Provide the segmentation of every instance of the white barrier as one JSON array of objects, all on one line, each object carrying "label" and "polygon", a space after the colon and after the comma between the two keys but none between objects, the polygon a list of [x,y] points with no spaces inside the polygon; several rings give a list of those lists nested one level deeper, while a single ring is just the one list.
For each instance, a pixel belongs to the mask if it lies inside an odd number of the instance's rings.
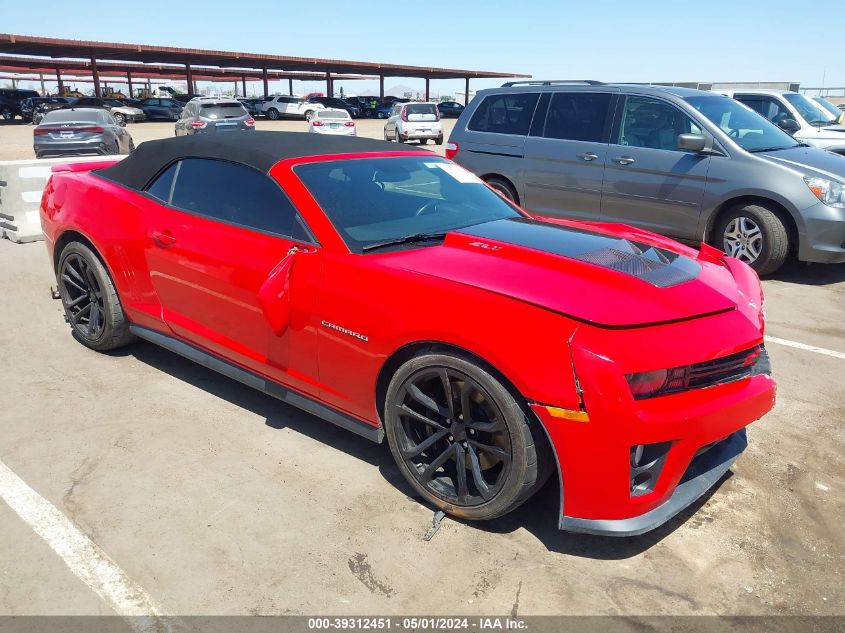
[{"label": "white barrier", "polygon": [[0,237],[4,237],[18,243],[29,242],[43,239],[39,216],[39,210],[42,193],[51,172],[51,167],[56,164],[96,161],[113,158],[122,158],[122,156],[87,156],[85,157],[65,157],[49,159],[36,159],[13,161],[0,161]]}]

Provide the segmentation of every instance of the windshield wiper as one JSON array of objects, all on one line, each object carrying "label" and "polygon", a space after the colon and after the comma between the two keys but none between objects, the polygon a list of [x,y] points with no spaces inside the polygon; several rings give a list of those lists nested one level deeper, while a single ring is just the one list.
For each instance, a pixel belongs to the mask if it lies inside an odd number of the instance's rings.
[{"label": "windshield wiper", "polygon": [[796,148],[797,147],[806,146],[802,143],[797,143],[796,145],[784,147],[771,147],[757,148],[746,150],[751,153],[770,152]]},{"label": "windshield wiper", "polygon": [[368,244],[362,247],[362,252],[367,252],[390,246],[415,243],[420,242],[436,240],[443,240],[446,236],[446,232],[433,232],[429,233],[418,233],[410,235]]}]

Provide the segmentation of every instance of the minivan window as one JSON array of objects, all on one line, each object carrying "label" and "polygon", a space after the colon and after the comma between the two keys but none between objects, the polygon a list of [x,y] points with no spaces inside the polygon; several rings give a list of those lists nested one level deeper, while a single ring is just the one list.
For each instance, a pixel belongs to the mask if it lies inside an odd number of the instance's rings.
[{"label": "minivan window", "polygon": [[800,146],[795,139],[752,110],[733,99],[719,95],[685,97],[685,100],[695,109],[717,126],[740,147],[750,152],[771,151]]},{"label": "minivan window", "polygon": [[472,131],[489,132],[502,134],[527,135],[540,93],[512,93],[510,94],[496,94],[485,97],[473,114],[467,128]]},{"label": "minivan window", "polygon": [[661,100],[639,96],[627,96],[620,125],[618,144],[627,146],[666,150],[680,151],[677,145],[677,137],[681,134],[691,133],[700,134],[701,130],[687,115],[674,106]]},{"label": "minivan window", "polygon": [[784,93],[783,96],[799,113],[810,125],[818,127],[835,124],[837,120],[819,106],[803,95],[796,93]]},{"label": "minivan window", "polygon": [[576,92],[574,93],[557,93],[553,96],[549,107],[543,136],[549,138],[582,141],[599,142],[605,140],[605,131],[611,99],[611,93],[590,93]]},{"label": "minivan window", "polygon": [[171,204],[181,209],[217,220],[275,234],[290,236],[296,211],[278,185],[267,175],[244,165],[217,160],[203,159],[185,159],[179,162],[179,169],[173,189]]}]

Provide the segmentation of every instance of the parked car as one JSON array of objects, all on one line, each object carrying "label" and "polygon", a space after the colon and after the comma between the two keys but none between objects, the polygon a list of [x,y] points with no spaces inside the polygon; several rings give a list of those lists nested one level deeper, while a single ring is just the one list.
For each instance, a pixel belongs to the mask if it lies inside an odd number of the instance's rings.
[{"label": "parked car", "polygon": [[185,104],[170,98],[149,98],[139,101],[139,107],[144,113],[147,119],[162,119],[170,121],[177,121],[181,116]]},{"label": "parked car", "polygon": [[845,113],[843,113],[842,109],[823,97],[819,96],[815,96],[813,99],[821,108],[831,114],[839,125],[845,123]]},{"label": "parked car", "polygon": [[253,117],[263,115],[262,107],[265,101],[263,98],[250,98],[238,97],[237,99]]},{"label": "parked car", "polygon": [[[329,97],[316,96],[308,98],[307,103],[311,106],[319,104],[326,108],[344,109],[349,113],[351,117],[356,118],[360,117],[362,112],[360,108],[349,103],[344,99]],[[306,116],[306,118],[310,120],[310,117]]]},{"label": "parked car", "polygon": [[778,269],[790,253],[805,262],[845,262],[845,162],[841,156],[805,146],[747,107],[717,93],[670,87],[572,83],[546,86],[519,85],[480,91],[457,121],[446,148],[446,155],[482,177],[502,194],[531,212],[545,216],[621,223],[647,229],[693,243],[705,241],[752,265],[763,274]]},{"label": "parked car", "polygon": [[14,117],[21,115],[21,105],[24,100],[30,98],[36,98],[40,96],[37,91],[29,90],[0,88],[0,120],[7,121],[12,121]]},{"label": "parked car", "polygon": [[74,107],[85,108],[103,108],[108,110],[114,117],[118,123],[127,123],[144,121],[146,116],[142,109],[127,106],[117,99],[103,99],[95,97],[84,97],[76,100],[73,104]]},{"label": "parked car", "polygon": [[184,104],[195,98],[199,98],[205,96],[199,94],[193,93],[179,94],[173,93],[172,98],[177,101]]},{"label": "parked car", "polygon": [[466,106],[454,101],[446,101],[436,104],[442,118],[459,117]]},{"label": "parked car", "polygon": [[304,99],[297,97],[286,95],[276,95],[265,99],[261,105],[261,112],[271,120],[277,120],[284,117],[301,117],[307,119],[311,117],[308,115],[316,109],[322,109],[322,106],[309,105]]},{"label": "parked car", "polygon": [[118,121],[108,110],[101,108],[73,108],[54,110],[46,113],[40,123],[33,131],[34,152],[37,157],[91,154],[102,155],[130,153],[134,148],[133,139],[124,127],[124,123]]},{"label": "parked car", "polygon": [[382,103],[378,103],[375,107],[370,110],[365,111],[365,115],[371,118],[386,119],[389,117],[393,109],[393,104]]},{"label": "parked car", "polygon": [[433,139],[437,145],[441,145],[443,141],[443,134],[439,111],[435,104],[429,103],[408,103],[396,102],[384,126],[384,140],[393,140],[399,143],[403,143],[412,140],[416,140],[421,144],[426,144],[429,139]]},{"label": "parked car", "polygon": [[226,98],[198,97],[188,102],[182,111],[180,119],[175,123],[175,136],[236,131],[254,131],[255,120],[238,100]]},{"label": "parked car", "polygon": [[763,116],[800,141],[809,145],[845,155],[845,126],[837,124],[838,117],[828,112],[807,97],[799,93],[780,90],[770,90],[758,89],[754,90],[717,91],[737,100]]},{"label": "parked car", "polygon": [[20,111],[21,117],[24,122],[34,122],[37,124],[45,113],[53,110],[67,107],[70,105],[67,99],[60,97],[29,97],[21,102]]},{"label": "parked car", "polygon": [[667,521],[715,485],[747,446],[745,427],[771,410],[776,393],[763,341],[762,288],[750,267],[707,247],[699,251],[633,227],[536,220],[497,194],[466,170],[431,152],[369,140],[291,133],[234,134],[226,145],[204,137],[148,141],[122,162],[92,171],[80,164],[51,175],[39,215],[64,310],[76,341],[104,353],[143,338],[379,443],[386,438],[401,473],[426,502],[465,520],[486,520],[512,512],[556,473],[563,502],[557,521],[562,530],[617,535],[641,534]]},{"label": "parked car", "polygon": [[353,136],[357,136],[357,131],[355,123],[347,111],[342,109],[323,109],[315,112],[308,124],[308,132],[323,134]]}]

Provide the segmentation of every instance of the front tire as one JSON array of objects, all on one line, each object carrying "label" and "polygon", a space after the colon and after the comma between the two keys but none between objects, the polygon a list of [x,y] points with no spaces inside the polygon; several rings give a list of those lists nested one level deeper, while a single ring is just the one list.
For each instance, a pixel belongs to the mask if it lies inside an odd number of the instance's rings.
[{"label": "front tire", "polygon": [[114,116],[115,121],[120,125],[124,124],[126,120],[126,116],[124,114],[120,113],[115,113]]},{"label": "front tire", "polygon": [[79,242],[70,242],[63,250],[60,257],[57,276],[60,297],[75,338],[84,345],[96,351],[108,351],[130,344],[136,338],[131,333],[116,290],[109,274],[99,259],[89,247]]},{"label": "front tire", "polygon": [[789,251],[790,244],[788,232],[781,217],[766,207],[754,204],[734,208],[721,216],[718,221],[713,236],[713,245],[725,251],[727,255],[734,257],[750,265],[760,275],[772,273],[781,267],[785,261]]},{"label": "front tire", "polygon": [[538,456],[540,452],[525,414],[511,393],[495,377],[468,359],[452,355],[428,353],[414,357],[399,368],[388,386],[385,404],[385,428],[391,451],[403,476],[426,501],[448,513],[467,520],[486,520],[502,516],[525,502],[544,482],[551,469],[540,467]]},{"label": "front tire", "polygon": [[510,184],[506,180],[496,177],[492,177],[486,180],[486,181],[489,186],[509,200],[517,204],[519,203],[516,192]]},{"label": "front tire", "polygon": [[267,115],[268,119],[273,120],[273,121],[278,120],[280,115],[278,110],[274,108],[272,108],[267,111]]}]

